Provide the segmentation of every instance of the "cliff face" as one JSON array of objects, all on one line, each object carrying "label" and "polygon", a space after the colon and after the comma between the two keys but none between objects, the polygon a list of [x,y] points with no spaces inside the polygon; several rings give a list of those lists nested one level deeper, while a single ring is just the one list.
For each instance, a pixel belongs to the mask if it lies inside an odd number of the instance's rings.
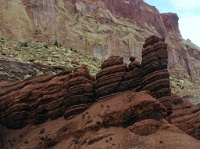
[{"label": "cliff face", "polygon": [[133,55],[139,60],[141,60],[141,56],[142,42],[148,37],[153,34],[166,38],[166,42],[168,43],[168,50],[170,74],[178,78],[186,78],[194,82],[199,83],[200,71],[200,63],[198,58],[192,54],[190,46],[186,47],[178,27],[178,16],[172,13],[162,14],[153,6],[148,5],[142,0],[102,0],[98,1],[86,0],[71,0],[67,1],[59,0],[58,1],[52,0],[49,1],[45,0],[29,0],[31,1],[22,0],[12,1],[0,0],[1,6],[0,14],[1,19],[0,26],[1,27],[0,36],[21,41],[25,41],[38,40],[48,42],[53,42],[57,41],[65,46],[82,52],[91,56],[105,59],[111,55],[121,55],[127,61],[130,56]]},{"label": "cliff face", "polygon": [[[169,53],[169,67],[171,70],[171,74],[176,76],[179,78],[191,78],[192,81],[196,81],[199,82],[199,73],[200,63],[197,57],[197,56],[199,52],[199,48],[194,46],[188,42],[183,40],[181,34],[179,30],[178,22],[178,18],[179,19],[177,15],[173,13],[165,13],[167,14],[162,14],[163,21],[165,26],[168,33],[168,38],[169,38],[171,42],[169,42],[170,46],[168,53]],[[195,54],[190,54],[192,53],[197,53]],[[196,52],[191,52],[194,51]]]}]

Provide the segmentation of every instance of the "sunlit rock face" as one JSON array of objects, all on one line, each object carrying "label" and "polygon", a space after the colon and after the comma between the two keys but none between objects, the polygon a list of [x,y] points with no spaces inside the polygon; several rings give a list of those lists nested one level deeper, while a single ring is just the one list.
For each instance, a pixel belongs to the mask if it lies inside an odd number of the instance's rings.
[{"label": "sunlit rock face", "polygon": [[168,45],[168,49],[170,74],[178,78],[186,78],[193,81],[199,82],[200,72],[198,71],[200,67],[200,63],[194,54],[191,54],[183,41],[178,24],[178,16],[173,13],[160,14],[156,8],[147,4],[142,0],[102,0],[98,1],[86,0],[71,0],[67,1],[61,0],[56,1],[54,0],[46,1],[48,0],[32,0],[28,1],[24,0],[20,0],[16,1],[12,0],[9,1],[1,0],[0,13],[1,11],[0,19],[1,17],[0,28],[1,26],[0,36],[6,38],[21,41],[29,41],[36,40],[54,43],[56,41],[62,45],[79,51],[90,56],[105,59],[112,55],[121,55],[127,63],[128,59],[132,55],[141,61],[141,53],[143,41],[152,34],[165,38]]},{"label": "sunlit rock face", "polygon": [[[165,14],[161,14],[166,29],[168,33],[168,37],[167,40],[169,38],[171,42],[169,42],[168,55],[169,68],[171,69],[170,73],[175,76],[179,78],[188,78],[192,80],[194,82],[199,83],[199,75],[200,63],[197,57],[198,54],[200,49],[189,41],[189,40],[186,41],[182,39],[182,36],[180,32],[179,27],[178,21],[179,19],[177,15],[178,14],[172,13],[163,13]],[[192,54],[192,53],[196,53],[197,54]],[[194,64],[195,62],[195,66]]]}]

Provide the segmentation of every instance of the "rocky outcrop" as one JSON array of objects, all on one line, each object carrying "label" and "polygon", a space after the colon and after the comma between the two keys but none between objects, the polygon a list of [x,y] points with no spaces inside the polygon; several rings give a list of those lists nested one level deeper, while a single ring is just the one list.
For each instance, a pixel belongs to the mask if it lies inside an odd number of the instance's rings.
[{"label": "rocky outcrop", "polygon": [[[102,115],[103,123],[105,126],[106,127],[117,126],[121,126],[126,127],[130,126],[134,123],[147,119],[151,119],[158,120],[158,121],[167,117],[167,114],[165,109],[158,101],[154,100],[153,101],[150,97],[148,101],[145,95],[146,94],[147,96],[147,93],[143,92],[139,92],[141,93],[136,93],[136,95],[132,97],[129,98],[131,98],[128,104],[129,106],[129,108],[125,110],[123,107],[122,109],[116,106],[114,111],[110,112],[108,112],[104,115]],[[140,96],[140,95],[144,95],[143,98],[136,98]],[[126,104],[123,104],[123,106],[126,106]]]},{"label": "rocky outcrop", "polygon": [[172,108],[173,112],[170,117],[171,119],[172,124],[173,124],[183,131],[184,131],[188,134],[199,140],[200,140],[200,107],[196,105],[193,104],[185,99],[182,98],[176,95],[172,94],[171,96],[172,100]]},{"label": "rocky outcrop", "polygon": [[[142,63],[135,60],[135,56],[130,58],[130,63],[127,67],[123,62],[123,58],[119,56],[112,56],[103,62],[99,73],[95,77],[91,76],[86,66],[84,65],[75,69],[74,71],[66,70],[55,75],[46,75],[16,83],[4,82],[0,82],[0,123],[4,133],[13,129],[17,132],[29,129],[29,127],[24,127],[30,124],[30,129],[42,127],[53,129],[45,133],[44,128],[39,132],[40,136],[44,133],[51,134],[55,134],[50,138],[47,136],[42,139],[42,143],[34,144],[31,139],[35,137],[26,138],[31,141],[25,148],[35,148],[48,148],[54,146],[59,148],[59,144],[63,147],[69,148],[69,142],[62,144],[64,140],[74,142],[69,138],[74,138],[75,145],[70,145],[76,148],[79,140],[83,140],[79,148],[95,148],[97,143],[110,136],[116,139],[115,145],[123,145],[117,148],[124,148],[128,145],[130,147],[137,147],[137,145],[131,143],[124,138],[127,137],[118,138],[123,134],[130,138],[137,140],[136,136],[142,137],[144,142],[150,139],[155,139],[157,143],[156,148],[162,148],[163,140],[157,140],[166,137],[166,133],[169,138],[164,141],[166,146],[172,147],[171,143],[167,144],[167,141],[173,142],[175,138],[179,140],[179,146],[198,148],[200,137],[199,132],[200,108],[190,102],[170,93],[169,84],[169,75],[167,69],[167,46],[163,39],[156,36],[152,36],[145,41],[144,48],[142,52]],[[141,143],[140,146],[146,147],[155,146],[155,142],[153,143]],[[96,132],[101,134],[101,130],[106,130],[103,136],[99,136]],[[3,140],[4,146],[10,148],[9,143],[5,143],[4,137]],[[191,144],[186,144],[184,140],[190,140]],[[112,134],[108,133],[111,129],[115,129]],[[123,144],[118,141],[125,139]],[[15,147],[22,144],[20,143],[16,143]],[[52,128],[56,126],[55,130]]]},{"label": "rocky outcrop", "polygon": [[103,69],[97,74],[96,79],[97,80],[96,87],[96,97],[98,98],[107,95],[119,92],[133,89],[137,89],[139,87],[141,79],[140,74],[140,63],[139,61],[135,61],[135,57],[131,57],[130,59],[130,63],[128,67],[124,64],[123,59],[122,57],[118,56],[112,56],[103,62],[103,63],[101,67]]},{"label": "rocky outcrop", "polygon": [[53,110],[61,109],[60,104],[62,98],[66,93],[66,88],[64,87],[66,82],[66,77],[71,71],[66,70],[60,75],[55,76],[49,75],[38,77],[20,82],[20,83],[1,86],[1,98],[0,102],[1,108],[0,115],[2,124],[11,129],[18,129],[23,127],[29,123],[35,124],[39,124],[43,123],[49,119],[47,118],[52,118],[57,117],[58,113]]},{"label": "rocky outcrop", "polygon": [[74,114],[70,108],[72,106],[76,107],[75,113],[79,113],[76,111],[81,111],[86,109],[89,103],[93,102],[93,93],[94,77],[91,76],[84,65],[73,72],[67,70],[60,73],[54,76],[49,75],[43,76],[28,80],[26,80],[16,84],[5,84],[1,86],[1,98],[0,102],[1,110],[0,109],[1,124],[5,125],[8,128],[13,129],[17,129],[21,128],[30,123],[35,125],[43,123],[49,119],[52,120],[64,115],[65,119]]},{"label": "rocky outcrop", "polygon": [[[174,38],[175,34],[177,36],[175,37],[179,39],[181,36],[181,34],[179,28],[179,23],[178,25],[179,18],[177,14],[175,13],[162,13],[161,16],[163,20],[165,28],[167,29],[165,30],[172,32],[170,33],[174,33],[172,34],[174,35],[169,38]],[[177,45],[174,43],[173,43],[173,44]]]},{"label": "rocky outcrop", "polygon": [[[50,80],[49,80],[44,84],[33,84],[35,85],[29,84],[37,88],[35,90],[32,94],[36,94],[38,96],[33,97],[33,99],[32,99],[28,97],[31,102],[32,100],[32,107],[29,114],[29,118],[31,123],[36,125],[39,124],[43,123],[49,119],[55,119],[63,115],[64,110],[65,112],[65,106],[64,108],[61,104],[63,103],[64,98],[67,94],[66,83],[68,80],[67,75],[72,72],[70,71],[65,71],[55,76]],[[38,86],[40,86],[43,88],[38,88]]]},{"label": "rocky outcrop", "polygon": [[[36,126],[28,127],[25,129],[15,130],[15,134],[10,130],[3,129],[4,134],[3,138],[4,148],[31,148],[35,149],[42,148],[78,148],[85,149],[83,148],[91,149],[100,147],[105,148],[117,148],[121,149],[128,148],[176,148],[174,149],[187,148],[198,149],[200,144],[199,141],[193,138],[165,120],[166,114],[165,108],[154,98],[144,91],[138,93],[131,91],[123,92],[110,97],[106,97],[90,106],[87,110],[71,119],[66,120],[62,118],[53,121],[49,121],[43,124]],[[12,138],[9,142],[6,138]],[[11,140],[15,138],[15,142]],[[21,138],[24,141],[20,141]]]},{"label": "rocky outcrop", "polygon": [[[106,6],[110,12],[117,15],[130,20],[131,21],[135,20],[134,21],[137,25],[143,28],[146,28],[145,25],[146,22],[150,28],[150,26],[154,26],[154,27],[159,34],[163,37],[167,37],[167,33],[163,23],[162,18],[159,14],[159,12],[156,8],[151,6],[147,4],[142,0],[132,0],[126,1],[122,0],[103,0]],[[160,22],[160,24],[158,24],[155,22]]]},{"label": "rocky outcrop", "polygon": [[101,67],[103,69],[97,74],[96,79],[97,79],[96,88],[96,96],[97,98],[103,96],[115,93],[121,90],[122,91],[124,90],[120,87],[120,83],[123,79],[126,74],[127,70],[127,67],[124,65],[123,58],[118,56],[112,56],[103,62],[103,63]]},{"label": "rocky outcrop", "polygon": [[164,96],[166,96],[170,94],[170,90],[169,74],[167,68],[168,61],[167,46],[163,39],[160,38],[155,36],[151,36],[145,41],[144,48],[142,52],[142,56],[141,71],[142,76],[141,89],[144,90],[148,90],[151,92],[152,96],[156,98],[160,98]]},{"label": "rocky outcrop", "polygon": [[90,75],[86,66],[84,65],[76,69],[75,70],[73,74],[72,72],[69,76],[69,79],[66,87],[67,89],[67,94],[64,98],[64,100],[63,104],[67,110],[65,112],[64,117],[67,118],[75,114],[82,112],[86,109],[87,109],[87,105],[93,102],[94,102],[94,92],[95,78]]},{"label": "rocky outcrop", "polygon": [[130,63],[128,67],[128,71],[124,77],[123,82],[121,82],[120,86],[126,86],[123,88],[127,88],[128,90],[133,89],[138,90],[138,89],[140,85],[141,79],[142,79],[141,76],[140,62],[135,60],[135,57],[130,57]]}]

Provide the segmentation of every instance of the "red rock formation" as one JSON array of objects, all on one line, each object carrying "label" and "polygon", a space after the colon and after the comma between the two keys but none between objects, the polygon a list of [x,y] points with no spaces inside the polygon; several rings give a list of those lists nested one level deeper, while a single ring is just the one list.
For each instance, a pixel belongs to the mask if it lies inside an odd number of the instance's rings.
[{"label": "red rock formation", "polygon": [[[164,138],[169,135],[169,137],[164,145],[170,148],[172,148],[173,139],[178,139],[179,143],[175,142],[180,146],[198,148],[200,144],[196,139],[200,140],[200,108],[177,96],[170,93],[169,86],[169,75],[167,69],[167,46],[164,40],[156,36],[152,36],[146,40],[142,54],[143,59],[141,64],[133,57],[129,58],[131,62],[128,67],[123,63],[123,59],[119,56],[112,56],[103,62],[101,71],[96,76],[96,83],[94,77],[92,77],[85,66],[76,69],[72,72],[68,70],[62,72],[54,76],[49,75],[43,76],[13,84],[6,82],[0,83],[0,124],[10,129],[19,129],[24,127],[28,124],[36,125],[40,124],[45,126],[49,123],[56,125],[56,130],[52,129],[55,135],[51,138],[45,138],[43,143],[37,145],[30,143],[36,148],[48,148],[56,145],[66,140],[72,142],[71,137],[77,140],[82,139],[81,146],[95,148],[95,143],[99,142],[108,135],[110,137],[109,130],[115,129],[114,134],[117,136],[115,144],[123,144],[120,148],[125,148],[128,143],[128,147],[138,147],[128,141],[121,143],[120,141],[125,139],[125,136],[120,138],[121,134],[125,135],[133,139],[137,136],[142,137],[147,142],[149,139]],[[156,148],[162,148],[163,140],[159,140],[159,143],[141,143],[144,148],[152,146],[156,144]],[[99,136],[95,133],[106,128],[105,136]],[[50,121],[45,123],[48,119],[61,121],[61,123]],[[185,143],[185,140],[189,140],[193,143],[189,145]],[[122,92],[108,97],[103,97],[117,92]],[[63,122],[63,118],[57,119],[64,115],[65,121]],[[102,97],[102,101],[94,102]],[[136,92],[139,89],[147,91]],[[69,147],[68,141],[65,147]],[[95,104],[89,106],[93,101]],[[26,148],[31,148],[27,144]],[[62,127],[63,123],[67,126]],[[3,131],[9,131],[3,128]],[[127,91],[131,89],[135,90]],[[167,143],[171,139],[172,141]]]},{"label": "red rock formation", "polygon": [[161,14],[164,24],[167,30],[177,34],[177,36],[180,36],[179,23],[178,25],[179,18],[177,14],[175,13],[165,13]]},{"label": "red rock formation", "polygon": [[[170,41],[170,43],[167,41],[169,46],[168,47],[168,54],[169,58],[168,59],[169,67],[170,73],[170,74],[175,76],[178,78],[187,78],[192,80],[197,83],[199,82],[199,73],[195,70],[199,70],[199,68],[200,64],[198,59],[196,59],[196,56],[192,54],[191,53],[190,48],[195,49],[196,52],[199,51],[197,46],[194,48],[193,44],[188,40],[186,41],[182,39],[182,36],[180,31],[178,22],[179,18],[178,18],[177,14],[173,13],[163,13],[165,14],[161,14],[165,27],[169,35],[168,34],[167,40],[171,40]],[[184,71],[184,73],[181,73],[181,71]],[[190,77],[185,77],[188,75]],[[195,64],[195,65],[192,64],[196,63]]]},{"label": "red rock formation", "polygon": [[129,61],[130,60],[131,61],[128,67],[128,71],[124,77],[123,83],[122,81],[120,85],[122,86],[125,86],[125,88],[130,89],[137,89],[139,87],[141,80],[141,74],[140,63],[139,61],[135,61],[135,57],[130,57]]},{"label": "red rock formation", "polygon": [[[95,103],[91,106],[83,113],[75,116],[74,118],[66,120],[64,118],[60,118],[54,121],[49,121],[43,124],[37,126],[27,127],[28,128],[13,131],[2,128],[3,134],[2,141],[4,144],[4,148],[31,148],[35,149],[42,148],[83,148],[91,149],[100,147],[105,148],[116,148],[120,149],[129,148],[176,148],[174,149],[186,148],[199,149],[200,143],[199,141],[193,138],[165,120],[166,112],[162,104],[144,91],[142,92],[136,93],[132,91],[124,92],[110,97],[106,97],[102,100]],[[11,138],[16,140],[11,143],[5,138]],[[23,142],[19,140],[23,138]],[[22,138],[19,137],[23,134]]]},{"label": "red rock formation", "polygon": [[[159,14],[158,10],[154,7],[152,7],[144,2],[143,0],[129,0],[128,2],[123,0],[103,0],[108,10],[112,13],[127,19],[130,19],[130,21],[134,21],[137,25],[143,27],[141,28],[145,28],[144,23],[145,21],[148,25],[152,26],[150,25],[154,26],[157,31],[162,37],[166,37],[167,33],[164,26],[161,16]],[[155,22],[160,22],[160,24],[158,23]],[[152,11],[149,11],[150,10]]]},{"label": "red rock formation", "polygon": [[23,81],[19,83],[1,86],[0,111],[0,123],[11,129],[16,129],[24,127],[27,123],[38,124],[43,123],[49,119],[55,119],[61,116],[65,115],[65,118],[67,118],[75,113],[79,113],[77,109],[74,113],[69,111],[69,107],[73,106],[77,108],[80,104],[79,111],[81,111],[85,109],[89,103],[93,102],[93,93],[94,77],[91,76],[85,66],[76,69],[73,73],[67,70],[60,73],[55,76],[43,76],[28,80]]},{"label": "red rock formation", "polygon": [[[69,76],[70,79],[69,80],[66,87],[67,89],[68,94],[65,96],[63,104],[65,106],[66,110],[64,116],[66,118],[83,111],[87,108],[87,105],[94,101],[94,90],[95,78],[91,76],[87,69],[85,65],[84,65],[79,68],[75,69],[74,73],[71,73]],[[71,109],[76,109],[74,110],[70,110]],[[74,107],[71,107],[72,106]],[[69,108],[70,106],[70,109]]]},{"label": "red rock formation", "polygon": [[156,98],[160,98],[164,96],[169,95],[170,92],[169,87],[170,84],[169,79],[169,74],[167,68],[167,63],[168,65],[167,58],[168,60],[167,46],[163,39],[160,38],[156,36],[151,36],[145,41],[144,48],[142,52],[142,58],[141,69],[141,73],[143,78],[141,84],[141,89],[144,90],[149,90],[152,95]]},{"label": "red rock formation", "polygon": [[[153,119],[158,121],[162,119],[166,118],[167,114],[165,109],[159,102],[159,101],[154,100],[153,101],[151,97],[148,101],[145,95],[146,94],[147,96],[147,93],[143,92],[139,92],[141,93],[136,93],[136,95],[129,98],[133,99],[127,104],[132,108],[129,108],[124,111],[123,112],[124,109],[119,108],[118,110],[117,106],[116,106],[114,111],[106,113],[107,114],[102,115],[103,123],[106,127],[116,126],[120,126],[127,127],[139,121],[141,121],[147,119]],[[144,95],[143,98],[139,97],[139,95],[143,95],[142,94]],[[123,106],[127,105],[125,104],[126,105],[121,105]]]},{"label": "red rock formation", "polygon": [[191,47],[188,45],[186,45],[189,55],[194,58],[198,60],[200,60],[200,52],[197,48],[193,47]]},{"label": "red rock formation", "polygon": [[173,124],[183,131],[197,139],[200,140],[200,107],[196,105],[193,104],[185,99],[182,98],[176,95],[172,94],[171,96],[172,108],[173,112],[170,117],[171,119],[172,124]]},{"label": "red rock formation", "polygon": [[112,56],[103,62],[103,63],[101,67],[103,69],[97,74],[96,79],[97,80],[96,87],[96,97],[98,98],[107,95],[112,94],[118,92],[124,91],[132,89],[136,89],[139,85],[141,80],[140,73],[140,62],[137,61],[136,62],[134,57],[131,57],[130,60],[131,62],[128,67],[124,64],[123,63],[123,58],[118,56]]},{"label": "red rock formation", "polygon": [[118,56],[112,56],[103,62],[103,63],[101,67],[103,69],[97,74],[96,81],[97,79],[96,86],[96,96],[97,98],[100,97],[111,94],[115,93],[118,91],[120,91],[120,83],[123,79],[126,74],[127,70],[127,68],[123,63],[123,58],[122,58]]},{"label": "red rock formation", "polygon": [[33,79],[23,81],[19,83],[6,85],[1,87],[1,97],[0,102],[1,108],[0,115],[2,124],[11,129],[17,129],[23,127],[28,123],[39,124],[45,122],[49,118],[53,118],[58,116],[60,111],[55,112],[54,110],[58,109],[62,109],[60,106],[60,102],[67,92],[65,87],[67,79],[66,76],[72,71],[66,71],[56,76],[45,76],[37,77]]}]

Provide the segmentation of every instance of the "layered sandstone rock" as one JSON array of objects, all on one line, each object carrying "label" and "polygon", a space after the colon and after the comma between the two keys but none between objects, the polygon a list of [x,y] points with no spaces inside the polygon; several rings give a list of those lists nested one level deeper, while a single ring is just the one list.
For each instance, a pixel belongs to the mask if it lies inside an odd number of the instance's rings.
[{"label": "layered sandstone rock", "polygon": [[[117,126],[121,126],[126,127],[130,126],[135,123],[146,119],[153,119],[158,121],[166,118],[167,117],[167,113],[163,105],[160,104],[159,101],[155,100],[152,98],[147,99],[148,95],[146,92],[138,92],[140,93],[135,93],[135,95],[130,97],[126,100],[130,100],[128,104],[128,106],[129,108],[125,110],[125,109],[121,107],[121,106],[125,106],[126,108],[126,104],[124,104],[120,106],[115,105],[115,110],[113,111],[108,111],[106,114],[102,115],[103,123],[106,127]],[[140,96],[140,95],[144,95],[145,96]],[[124,100],[125,102],[127,101],[125,100]]]},{"label": "layered sandstone rock", "polygon": [[[35,84],[36,89],[34,89],[33,94],[35,94],[37,95],[28,99],[34,102],[32,105],[29,115],[30,122],[34,124],[39,124],[43,123],[49,119],[55,119],[63,115],[65,109],[62,105],[64,98],[68,93],[66,87],[66,85],[68,81],[68,77],[67,76],[72,72],[70,71],[65,71],[55,76],[50,80],[42,84]],[[41,86],[41,88],[38,88],[38,86]]]},{"label": "layered sandstone rock", "polygon": [[[110,146],[104,143],[109,141],[103,139],[113,135],[113,139],[109,138],[110,142],[114,139],[112,146],[116,145],[120,148],[133,147],[138,147],[139,139],[144,141],[140,144],[143,148],[152,147],[160,148],[167,147],[172,148],[175,144],[179,147],[191,147],[195,149],[199,148],[200,131],[199,127],[200,115],[200,108],[190,102],[170,93],[169,86],[169,75],[167,69],[167,46],[163,39],[156,36],[152,36],[146,40],[142,54],[142,62],[141,64],[132,57],[130,59],[130,63],[128,67],[124,64],[122,56],[112,56],[103,62],[102,69],[96,76],[96,80],[88,71],[86,66],[84,65],[76,69],[72,73],[69,69],[53,76],[51,75],[42,76],[16,83],[4,82],[0,82],[0,124],[10,129],[19,129],[24,127],[28,124],[39,125],[30,129],[37,128],[41,126],[51,129],[47,134],[54,134],[51,138],[45,137],[42,143],[33,144],[39,140],[32,137],[27,138],[31,142],[24,148],[48,148],[54,146],[58,148],[63,146],[67,148],[71,147],[78,148],[79,141],[81,141],[79,148],[95,148],[100,143],[106,148]],[[118,92],[122,92],[115,95],[107,97],[102,97]],[[15,147],[25,145],[17,142]],[[101,96],[103,100],[96,102]],[[139,90],[148,90],[148,91],[135,92]],[[173,144],[175,138],[179,140]],[[3,131],[12,131],[3,128]],[[185,143],[188,139],[191,144]],[[153,143],[147,141],[154,139]],[[55,120],[46,122],[48,119]],[[11,147],[6,143],[7,148]],[[58,118],[62,116],[66,119]],[[69,142],[75,142],[74,145]],[[113,129],[112,133],[108,132]],[[41,134],[46,132],[40,131]],[[23,129],[15,131],[23,131]],[[168,137],[166,140],[166,133]]]},{"label": "layered sandstone rock", "polygon": [[130,57],[130,63],[128,67],[128,71],[124,77],[123,83],[122,81],[120,85],[125,86],[127,87],[124,87],[130,90],[131,89],[135,89],[137,90],[140,85],[141,79],[142,79],[141,76],[141,67],[140,62],[135,60],[135,57]]},{"label": "layered sandstone rock", "polygon": [[131,57],[130,59],[130,63],[128,67],[124,64],[123,59],[122,57],[116,56],[112,56],[108,58],[108,59],[104,61],[101,67],[102,68],[98,74],[96,76],[96,97],[98,98],[107,95],[115,93],[132,89],[136,89],[139,87],[141,79],[140,72],[140,63],[139,61],[135,61],[135,57]]},{"label": "layered sandstone rock", "polygon": [[[65,118],[73,114],[73,112],[70,113],[69,106],[76,106],[80,105],[80,107],[76,109],[74,113],[77,113],[82,110],[86,108],[89,103],[93,102],[93,93],[94,77],[91,76],[85,66],[76,69],[73,73],[67,70],[60,73],[54,76],[45,76],[37,77],[33,79],[26,80],[19,83],[13,84],[5,84],[1,86],[1,93],[0,104],[1,108],[0,110],[1,124],[5,125],[8,128],[12,129],[16,129],[24,127],[27,123],[35,124],[39,124],[43,123],[49,119],[55,119],[65,114]],[[84,106],[81,104],[86,104]]]},{"label": "layered sandstone rock", "polygon": [[193,104],[187,100],[180,97],[176,95],[172,94],[171,96],[172,108],[173,112],[170,117],[171,119],[172,124],[173,124],[183,131],[197,139],[200,140],[200,107],[196,105]]},{"label": "layered sandstone rock", "polygon": [[[186,148],[199,149],[200,142],[185,133],[165,120],[166,114],[165,108],[154,98],[146,92],[142,92],[136,93],[132,91],[123,92],[111,97],[107,97],[95,103],[84,112],[71,119],[66,120],[61,118],[54,121],[49,121],[43,124],[37,126],[27,127],[26,129],[16,130],[13,134],[11,130],[3,129],[4,134],[2,138],[3,146],[5,148],[31,148],[35,149],[42,148],[78,148],[85,149],[83,148],[91,149],[100,147],[105,148],[117,148],[121,149],[128,148],[176,148],[174,149]],[[11,138],[16,140],[11,143],[6,140],[6,138]],[[22,134],[23,138],[19,138]],[[23,143],[25,139],[27,143]],[[19,140],[23,139],[23,141]]]},{"label": "layered sandstone rock", "polygon": [[142,51],[142,55],[141,72],[142,77],[141,88],[143,90],[149,90],[154,97],[156,98],[160,98],[164,96],[169,95],[170,91],[169,89],[170,85],[169,78],[169,74],[167,69],[168,59],[167,46],[163,39],[156,36],[151,36],[145,41],[144,48]]},{"label": "layered sandstone rock", "polygon": [[123,58],[119,56],[112,56],[103,62],[103,63],[101,67],[103,69],[97,74],[96,78],[97,82],[96,83],[96,97],[98,98],[107,95],[112,94],[117,92],[118,91],[123,90],[125,89],[120,89],[120,83],[123,79],[126,74],[127,70],[127,68],[125,64],[124,66],[123,59]]},{"label": "layered sandstone rock", "polygon": [[26,124],[31,123],[36,124],[40,124],[44,122],[49,118],[53,118],[58,116],[61,114],[57,110],[57,112],[53,111],[57,109],[62,109],[60,106],[63,97],[67,94],[65,85],[66,87],[67,76],[71,71],[66,70],[60,74],[53,76],[49,75],[37,77],[33,79],[26,80],[19,83],[1,86],[1,101],[0,99],[1,108],[0,115],[2,124],[11,129],[17,129],[25,126]]},{"label": "layered sandstone rock", "polygon": [[95,78],[89,74],[87,67],[84,65],[80,67],[76,69],[75,70],[73,74],[72,72],[69,76],[69,80],[66,87],[68,93],[64,100],[64,104],[66,109],[64,116],[66,118],[67,118],[75,114],[82,112],[86,109],[88,104],[92,103],[94,100],[94,92]]}]

